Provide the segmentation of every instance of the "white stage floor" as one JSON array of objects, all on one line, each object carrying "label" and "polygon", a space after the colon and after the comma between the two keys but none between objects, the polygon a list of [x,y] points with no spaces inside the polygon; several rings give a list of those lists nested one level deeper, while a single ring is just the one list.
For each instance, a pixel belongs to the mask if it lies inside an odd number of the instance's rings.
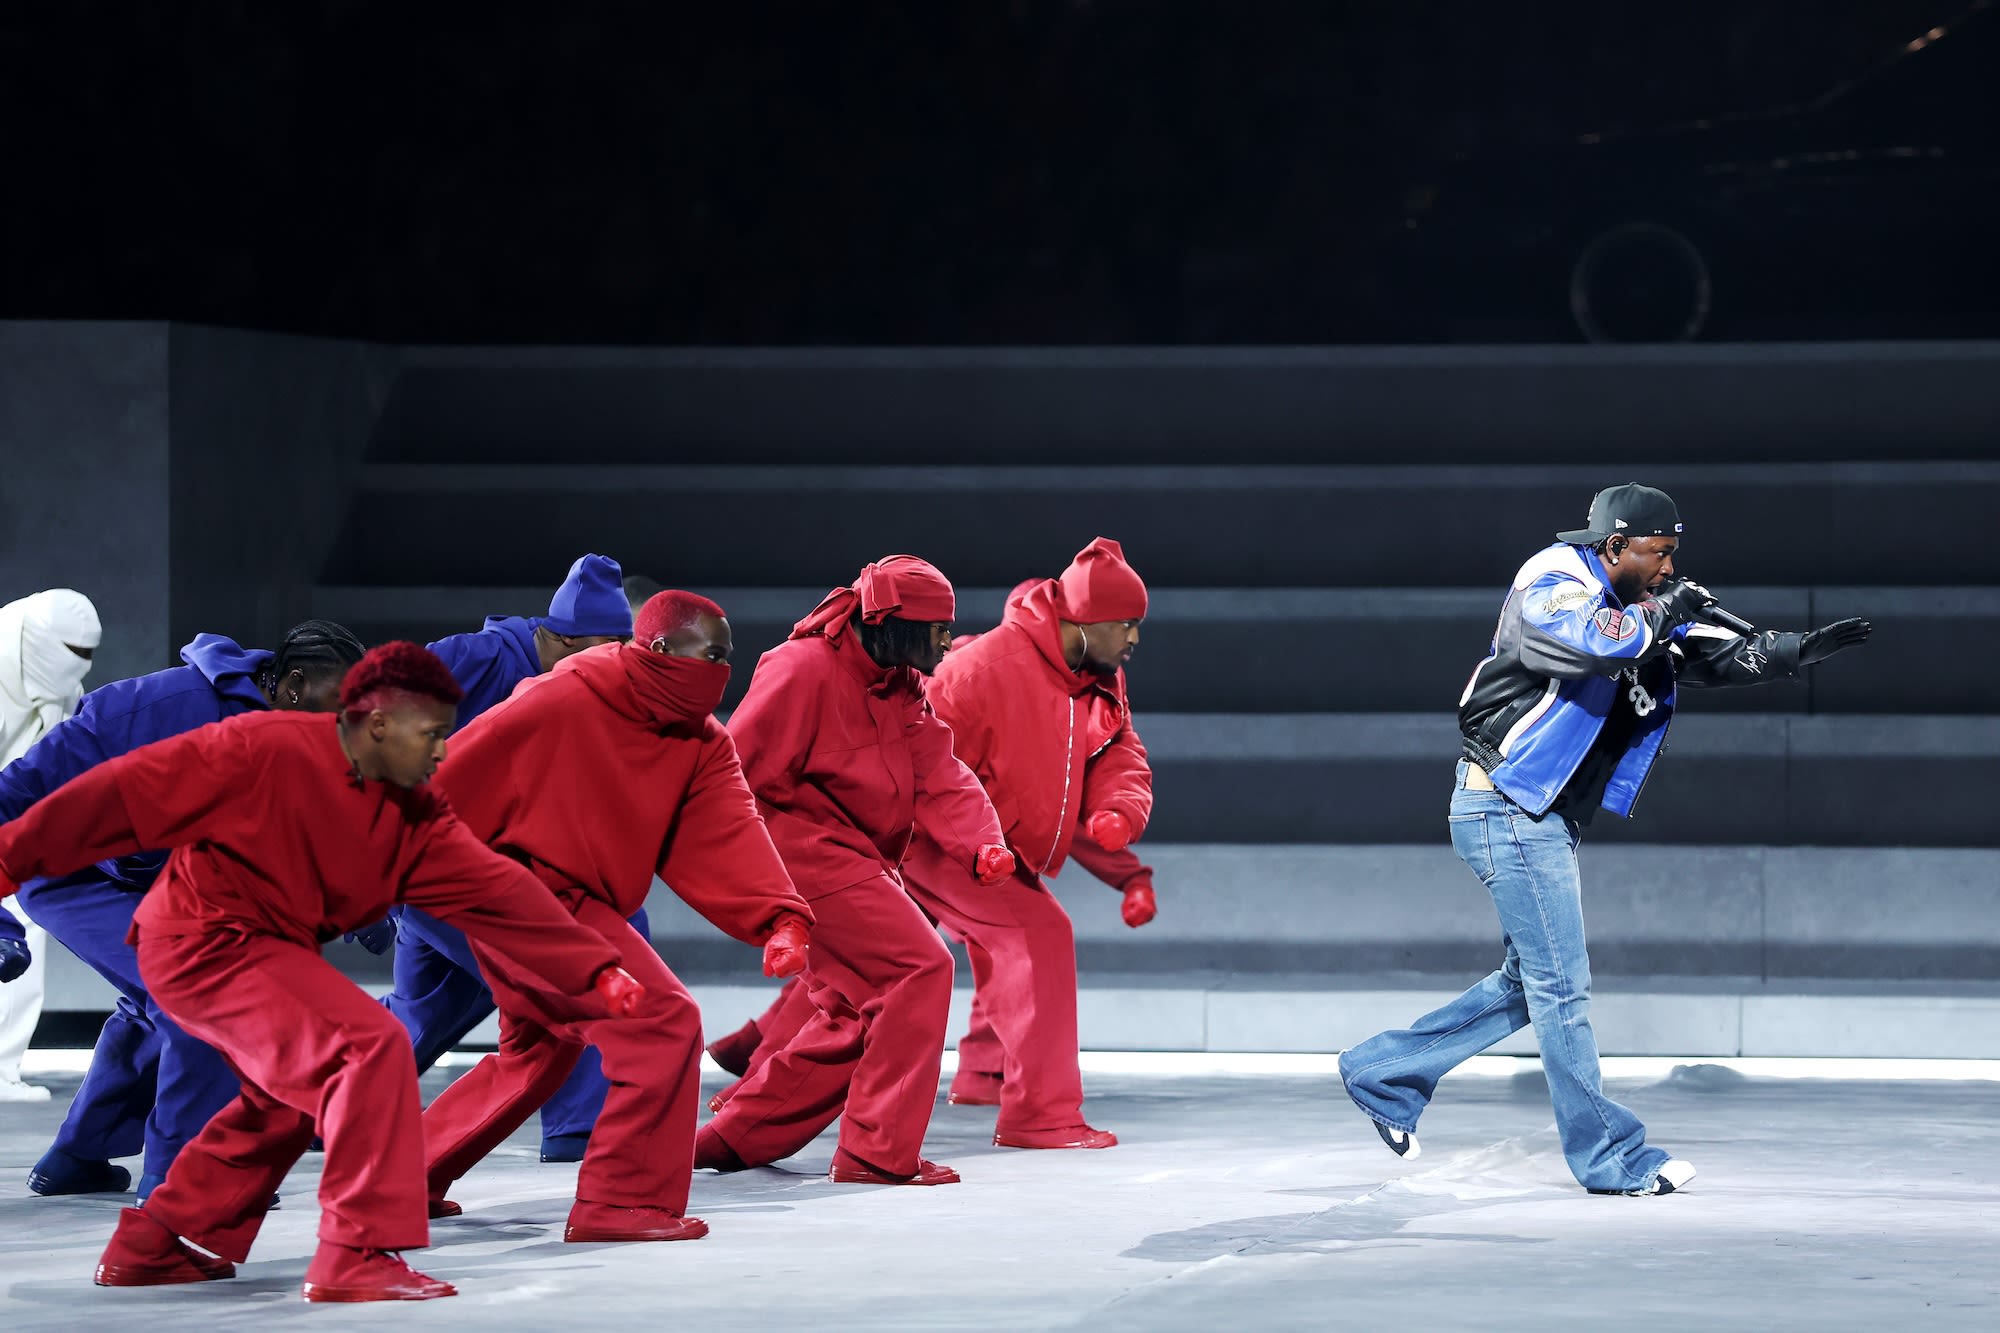
[{"label": "white stage floor", "polygon": [[1659,1199],[1589,1197],[1568,1178],[1537,1069],[1510,1076],[1455,1075],[1422,1125],[1423,1157],[1397,1160],[1327,1074],[1090,1074],[1089,1118],[1125,1140],[1105,1153],[1030,1153],[991,1148],[992,1109],[937,1107],[926,1155],[961,1169],[964,1184],[930,1190],[829,1185],[830,1133],[783,1168],[696,1177],[693,1210],[713,1225],[709,1239],[668,1245],[568,1246],[559,1240],[576,1168],[539,1164],[533,1124],[453,1191],[468,1214],[433,1225],[433,1249],[409,1256],[417,1267],[461,1285],[458,1299],[398,1306],[314,1307],[297,1297],[313,1242],[317,1156],[304,1160],[238,1280],[177,1289],[107,1290],[90,1285],[92,1268],[124,1197],[34,1198],[24,1184],[75,1086],[75,1075],[55,1075],[52,1104],[0,1106],[0,1327],[240,1328],[309,1318],[319,1327],[464,1324],[493,1328],[1101,1329],[1702,1327],[1707,1329],[2000,1327],[2000,1082],[1766,1078],[1708,1065],[1611,1080],[1611,1092],[1646,1118],[1652,1140],[1695,1162],[1701,1174],[1686,1192]]}]

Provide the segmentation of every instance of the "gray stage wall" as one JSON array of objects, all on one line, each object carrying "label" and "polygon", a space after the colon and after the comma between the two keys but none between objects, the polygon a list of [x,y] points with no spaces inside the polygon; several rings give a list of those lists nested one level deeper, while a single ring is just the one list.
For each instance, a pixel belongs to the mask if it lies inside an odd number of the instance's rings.
[{"label": "gray stage wall", "polygon": [[396,349],[161,323],[0,322],[0,595],[10,599],[48,586],[73,586],[93,597],[106,627],[89,685],[173,665],[178,646],[202,630],[231,634],[250,644],[268,645],[310,610],[311,592],[346,515],[359,468],[399,360]]}]

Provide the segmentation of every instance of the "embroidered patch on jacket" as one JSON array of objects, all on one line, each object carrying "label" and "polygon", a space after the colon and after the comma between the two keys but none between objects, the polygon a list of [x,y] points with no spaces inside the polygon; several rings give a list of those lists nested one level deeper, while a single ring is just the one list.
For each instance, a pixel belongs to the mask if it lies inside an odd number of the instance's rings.
[{"label": "embroidered patch on jacket", "polygon": [[1639,616],[1629,615],[1617,608],[1605,607],[1594,613],[1593,622],[1600,633],[1614,641],[1623,641],[1633,636],[1639,628]]},{"label": "embroidered patch on jacket", "polygon": [[1544,616],[1557,616],[1572,607],[1578,607],[1592,603],[1598,600],[1596,594],[1587,589],[1579,587],[1553,593],[1540,604],[1539,611]]}]

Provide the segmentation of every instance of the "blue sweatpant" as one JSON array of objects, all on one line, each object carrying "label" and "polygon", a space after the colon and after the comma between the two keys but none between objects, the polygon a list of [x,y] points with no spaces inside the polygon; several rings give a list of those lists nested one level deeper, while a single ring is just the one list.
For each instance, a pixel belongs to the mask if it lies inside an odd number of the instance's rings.
[{"label": "blue sweatpant", "polygon": [[178,1153],[240,1089],[235,1075],[211,1047],[185,1033],[153,1004],[139,975],[136,951],[126,940],[142,894],[99,873],[84,872],[62,880],[24,887],[19,895],[33,919],[115,987],[121,997],[98,1037],[87,1073],[52,1146],[73,1157],[98,1162],[145,1152],[140,1193],[164,1177]]}]

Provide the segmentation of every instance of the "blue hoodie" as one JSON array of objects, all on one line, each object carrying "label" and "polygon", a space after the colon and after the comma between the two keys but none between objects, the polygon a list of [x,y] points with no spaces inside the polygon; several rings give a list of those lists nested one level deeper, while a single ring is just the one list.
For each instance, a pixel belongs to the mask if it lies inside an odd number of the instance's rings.
[{"label": "blue hoodie", "polygon": [[[12,821],[48,793],[100,763],[140,747],[246,711],[270,706],[254,677],[274,660],[270,651],[244,649],[227,637],[202,633],[180,651],[184,666],[105,684],[85,696],[76,714],[53,728],[17,760],[0,771],[0,822]],[[165,859],[165,852],[144,852],[100,864],[100,869],[113,880],[140,891],[149,886]]]},{"label": "blue hoodie", "polygon": [[534,640],[536,620],[511,616],[489,616],[480,631],[449,636],[427,646],[441,658],[466,695],[457,712],[457,726],[461,728],[485,711],[507,698],[522,680],[541,674],[540,656]]}]

